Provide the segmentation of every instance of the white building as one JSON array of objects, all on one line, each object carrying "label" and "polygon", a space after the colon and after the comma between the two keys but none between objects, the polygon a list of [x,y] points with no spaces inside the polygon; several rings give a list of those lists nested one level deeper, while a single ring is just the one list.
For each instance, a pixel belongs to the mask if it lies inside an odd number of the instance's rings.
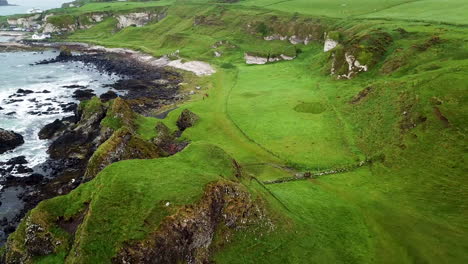
[{"label": "white building", "polygon": [[49,34],[40,34],[36,33],[32,35],[32,39],[35,40],[42,40],[50,38],[52,36]]}]

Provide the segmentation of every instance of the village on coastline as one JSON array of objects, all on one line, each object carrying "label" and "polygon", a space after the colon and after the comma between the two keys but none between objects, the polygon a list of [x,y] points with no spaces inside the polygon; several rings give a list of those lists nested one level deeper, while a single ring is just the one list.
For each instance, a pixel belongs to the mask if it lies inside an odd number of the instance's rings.
[{"label": "village on coastline", "polygon": [[[32,8],[26,11],[26,15],[30,15],[28,18],[27,16],[16,18],[7,18],[7,24],[1,25],[0,23],[0,37],[5,37],[2,39],[7,39],[7,42],[15,42],[23,39],[42,40],[46,39],[51,37],[49,33],[39,33],[43,27],[38,23],[36,22],[44,11],[39,8]],[[0,0],[0,6],[8,6],[10,5],[7,0]]]}]

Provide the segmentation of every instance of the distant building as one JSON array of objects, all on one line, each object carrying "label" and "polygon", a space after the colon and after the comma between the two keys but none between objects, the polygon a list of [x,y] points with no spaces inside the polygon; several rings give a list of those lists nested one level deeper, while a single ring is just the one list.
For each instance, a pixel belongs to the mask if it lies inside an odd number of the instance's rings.
[{"label": "distant building", "polygon": [[32,35],[32,39],[35,40],[42,40],[50,38],[52,36],[49,34],[40,34],[36,33]]},{"label": "distant building", "polygon": [[39,14],[43,12],[43,10],[36,8],[32,8],[34,9],[30,9],[26,12],[29,14]]}]

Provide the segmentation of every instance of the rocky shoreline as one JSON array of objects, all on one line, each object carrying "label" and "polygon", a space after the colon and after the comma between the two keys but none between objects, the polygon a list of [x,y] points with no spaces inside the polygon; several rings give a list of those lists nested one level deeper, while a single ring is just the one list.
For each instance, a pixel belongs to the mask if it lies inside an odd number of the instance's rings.
[{"label": "rocky shoreline", "polygon": [[163,68],[166,67],[187,71],[199,76],[208,76],[216,73],[216,70],[208,63],[200,61],[192,61],[184,62],[179,56],[179,51],[176,51],[172,54],[162,56],[158,58],[152,56],[141,52],[123,48],[108,48],[101,46],[78,42],[52,42],[40,41],[22,40],[18,42],[0,42],[0,50],[30,50],[53,49],[59,49],[65,47],[76,52],[91,53],[112,54],[118,56],[124,57],[140,65],[145,65],[149,67]]},{"label": "rocky shoreline", "polygon": [[[110,91],[101,95],[100,99],[92,100],[100,103],[93,107],[67,105],[68,111],[73,111],[73,115],[53,122],[44,126],[39,133],[40,139],[49,139],[51,143],[47,151],[50,157],[44,164],[31,168],[27,167],[28,161],[23,157],[16,157],[3,164],[7,169],[0,171],[0,184],[2,188],[0,192],[0,208],[8,214],[0,221],[0,244],[4,243],[8,235],[14,231],[19,222],[25,214],[43,200],[68,193],[75,188],[82,182],[88,180],[84,178],[90,159],[98,148],[102,144],[114,134],[115,130],[100,124],[106,118],[120,118],[129,113],[136,113],[144,115],[149,115],[164,106],[173,104],[185,98],[177,92],[182,79],[178,73],[135,60],[134,56],[124,56],[115,53],[99,52],[88,52],[73,56],[69,47],[61,49],[60,54],[54,59],[37,62],[43,64],[70,62],[82,62],[85,67],[94,67],[103,74],[112,74],[119,75],[121,79],[108,87],[119,91],[119,97],[110,106],[107,102],[118,97],[117,93]],[[149,144],[161,149],[164,155],[174,154],[184,148],[186,144],[174,143],[173,137],[169,137],[171,142],[163,141],[159,146],[151,142],[141,142],[141,144]],[[92,89],[77,85],[63,88],[75,90],[73,96],[80,101],[88,100],[95,96]],[[135,153],[136,157],[130,156],[111,157],[110,163],[123,159],[140,157]],[[15,177],[10,174],[20,171],[24,177]],[[157,156],[161,154],[151,154],[140,158]],[[131,130],[125,137],[132,136]],[[169,151],[163,151],[167,145]],[[78,48],[73,50],[84,51]]]}]

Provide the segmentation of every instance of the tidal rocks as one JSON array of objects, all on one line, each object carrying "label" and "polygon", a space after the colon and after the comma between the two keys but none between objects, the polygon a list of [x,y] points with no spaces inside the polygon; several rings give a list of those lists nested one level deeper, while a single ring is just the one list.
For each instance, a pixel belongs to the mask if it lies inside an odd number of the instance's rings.
[{"label": "tidal rocks", "polygon": [[73,95],[73,99],[74,98],[80,101],[87,100],[88,100],[95,96],[96,95],[92,89],[82,89],[74,91]]},{"label": "tidal rocks", "polygon": [[108,91],[100,96],[100,99],[104,102],[106,102],[110,100],[114,99],[118,97],[117,93],[114,93],[116,92],[109,90],[111,91]]},{"label": "tidal rocks", "polygon": [[25,142],[24,141],[23,137],[19,134],[12,131],[8,131],[0,128],[0,154],[1,154],[9,150],[11,150],[23,144]]},{"label": "tidal rocks", "polygon": [[184,109],[179,117],[177,121],[177,127],[181,130],[179,131],[183,131],[188,128],[193,126],[199,119],[198,115],[197,115],[189,110],[188,109]]},{"label": "tidal rocks", "polygon": [[[138,113],[143,114],[150,114],[153,109],[178,101],[177,92],[179,88],[178,85],[181,81],[181,76],[177,73],[163,69],[161,67],[149,65],[136,60],[130,56],[122,56],[122,54],[109,54],[99,53],[97,54],[86,54],[67,56],[57,56],[56,58],[39,62],[36,64],[46,64],[60,62],[67,62],[74,61],[81,62],[87,65],[92,65],[99,71],[106,74],[113,74],[118,76],[125,77],[113,83],[110,87],[120,91],[121,90],[126,91],[125,95],[120,96],[123,98],[132,100],[130,104],[132,109]],[[85,99],[89,99],[91,95],[87,89],[81,89],[76,91],[75,98],[80,100]],[[102,99],[105,101],[115,97],[115,94],[110,92],[103,95]],[[68,86],[67,88],[82,88],[84,87]]]},{"label": "tidal rocks", "polygon": [[58,132],[63,130],[67,127],[61,120],[57,119],[55,121],[43,127],[38,134],[40,139],[50,139]]},{"label": "tidal rocks", "polygon": [[15,157],[11,159],[6,162],[7,165],[22,164],[27,164],[28,162],[25,157],[26,156],[17,156],[19,157]]},{"label": "tidal rocks", "polygon": [[67,103],[65,104],[61,104],[59,105],[61,108],[63,112],[75,112],[77,110],[78,106],[76,103]]},{"label": "tidal rocks", "polygon": [[65,85],[67,86],[62,86],[62,88],[73,89],[79,89],[77,88],[82,89],[88,88],[86,86],[78,85]]},{"label": "tidal rocks", "polygon": [[23,177],[7,176],[3,182],[2,181],[2,185],[5,189],[6,188],[13,186],[22,186],[22,187],[35,185],[39,184],[43,181],[44,177],[42,174],[35,173],[31,174],[31,175]]},{"label": "tidal rocks", "polygon": [[34,91],[30,90],[18,89],[16,92],[16,93],[25,95],[28,94],[34,93]]}]

